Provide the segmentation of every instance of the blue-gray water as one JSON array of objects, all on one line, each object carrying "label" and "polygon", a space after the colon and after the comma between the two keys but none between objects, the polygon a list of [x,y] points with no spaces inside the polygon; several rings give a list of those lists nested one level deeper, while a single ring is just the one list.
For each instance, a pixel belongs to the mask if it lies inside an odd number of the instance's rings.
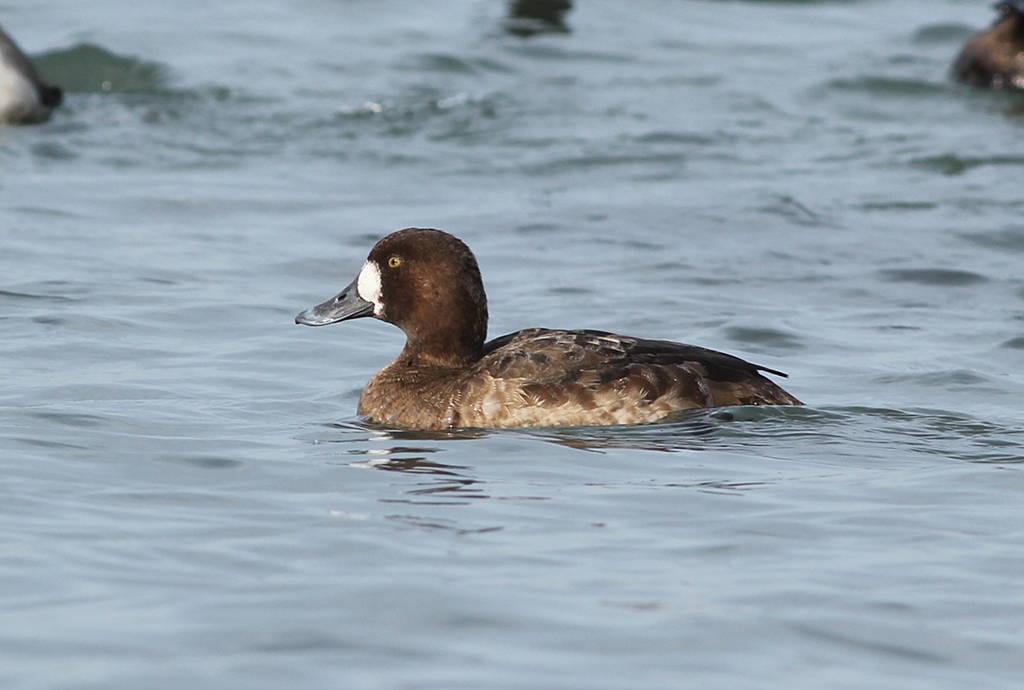
[{"label": "blue-gray water", "polygon": [[[0,5],[0,22],[69,94],[50,124],[0,132],[0,684],[5,688],[703,689],[1018,688],[1024,675],[1024,365],[1024,96],[973,92],[948,83],[946,70],[963,39],[993,20],[989,1],[748,2],[578,0],[564,32],[525,38],[505,32],[506,4],[495,0],[315,0],[78,2],[11,0]],[[309,330],[291,318],[348,283],[377,237],[407,225],[440,227],[464,238],[477,253],[491,300],[492,336],[528,326],[588,327],[712,346],[791,373],[784,385],[809,406],[693,415],[676,423],[641,427],[419,435],[365,427],[354,414],[361,386],[401,348],[398,329],[371,320]]]}]

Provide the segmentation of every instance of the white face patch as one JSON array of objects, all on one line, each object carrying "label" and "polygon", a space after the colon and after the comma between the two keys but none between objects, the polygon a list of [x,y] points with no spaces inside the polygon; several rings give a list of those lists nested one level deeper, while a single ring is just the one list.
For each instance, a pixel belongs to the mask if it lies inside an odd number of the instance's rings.
[{"label": "white face patch", "polygon": [[383,304],[381,301],[381,274],[377,264],[368,260],[364,264],[359,274],[357,281],[357,292],[360,298],[374,305],[374,316],[379,317],[383,315]]}]

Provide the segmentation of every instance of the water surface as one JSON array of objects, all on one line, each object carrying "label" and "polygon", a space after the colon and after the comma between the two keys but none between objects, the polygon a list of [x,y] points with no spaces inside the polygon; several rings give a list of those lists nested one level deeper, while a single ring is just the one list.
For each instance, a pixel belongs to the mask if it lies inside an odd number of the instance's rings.
[{"label": "water surface", "polygon": [[[1017,688],[1024,671],[1022,354],[1024,347],[1023,99],[963,89],[947,81],[947,68],[962,41],[993,19],[988,3],[867,0],[860,2],[577,2],[559,30],[526,35],[498,1],[259,1],[251,3],[5,3],[0,19],[50,78],[68,89],[66,104],[47,125],[0,131],[0,350],[5,365],[0,402],[0,678],[5,688],[867,688]],[[466,240],[478,256],[491,300],[492,336],[529,326],[586,327],[689,342],[735,353],[791,375],[784,385],[808,407],[700,412],[652,427],[412,433],[364,426],[353,412],[363,384],[402,347],[397,329],[367,320],[317,330],[293,326],[293,315],[345,286],[379,236],[409,225],[445,228]]]}]

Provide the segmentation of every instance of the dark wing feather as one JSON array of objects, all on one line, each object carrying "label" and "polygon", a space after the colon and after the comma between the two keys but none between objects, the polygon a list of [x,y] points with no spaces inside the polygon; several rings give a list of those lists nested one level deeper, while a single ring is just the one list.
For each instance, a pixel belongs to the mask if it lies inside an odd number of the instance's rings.
[{"label": "dark wing feather", "polygon": [[[514,379],[544,386],[580,388],[584,390],[627,390],[645,399],[667,394],[680,396],[680,405],[702,400],[708,394],[700,392],[701,387],[710,392],[712,406],[776,404],[797,405],[803,404],[761,373],[765,372],[785,377],[784,373],[720,352],[696,346],[667,341],[641,339],[592,330],[565,331],[541,329],[527,329],[498,338],[484,345],[484,356],[477,364],[480,372],[498,379]],[[683,393],[679,387],[683,379],[688,380]]]},{"label": "dark wing feather", "polygon": [[[567,369],[578,371],[594,368],[612,370],[632,364],[646,364],[663,365],[694,363],[701,365],[711,379],[723,381],[737,381],[757,376],[760,371],[787,378],[783,372],[749,362],[738,357],[702,347],[668,341],[634,338],[596,330],[561,331],[535,328],[516,332],[495,339],[485,344],[483,355],[490,363],[490,371],[498,376],[510,374],[513,368],[517,374],[530,372],[544,380],[565,373]],[[504,347],[514,343],[505,355],[502,351]]]},{"label": "dark wing feather", "polygon": [[582,372],[593,372],[590,383],[600,383],[598,379],[607,380],[623,376],[630,361],[628,354],[619,341],[613,338],[602,338],[602,334],[590,331],[565,331],[534,328],[512,333],[485,344],[481,364],[485,366],[488,373],[498,378],[510,378],[523,379],[539,383],[556,383],[567,380],[578,380]]}]

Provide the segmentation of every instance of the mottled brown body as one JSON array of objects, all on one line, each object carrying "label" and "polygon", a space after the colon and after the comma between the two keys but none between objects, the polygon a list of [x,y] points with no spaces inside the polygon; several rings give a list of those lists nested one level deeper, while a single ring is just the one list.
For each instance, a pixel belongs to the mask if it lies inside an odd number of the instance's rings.
[{"label": "mottled brown body", "polygon": [[360,399],[359,412],[376,423],[420,429],[467,427],[574,426],[614,425],[656,422],[682,410],[734,405],[797,405],[801,402],[759,373],[756,366],[726,354],[672,342],[645,340],[592,331],[564,331],[530,328],[493,341],[488,352],[468,368],[445,370],[417,364],[415,354],[407,351],[370,381]]}]

